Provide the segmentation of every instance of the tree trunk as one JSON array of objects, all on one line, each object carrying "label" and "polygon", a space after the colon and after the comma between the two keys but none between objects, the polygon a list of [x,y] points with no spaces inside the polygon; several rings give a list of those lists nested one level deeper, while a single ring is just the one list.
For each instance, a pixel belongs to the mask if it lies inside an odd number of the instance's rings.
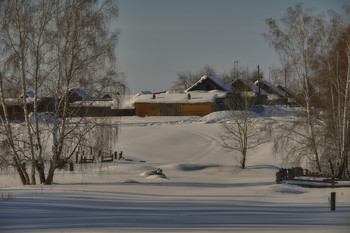
[{"label": "tree trunk", "polygon": [[245,169],[246,165],[246,153],[247,153],[245,149],[242,153],[241,168],[244,169]]},{"label": "tree trunk", "polygon": [[29,146],[31,162],[31,171],[30,176],[31,180],[30,184],[36,184],[35,173],[35,158],[33,144],[33,140],[30,127],[29,120],[29,114],[26,99],[26,62],[26,49],[27,45],[26,43],[27,31],[23,29],[23,22],[21,22],[21,18],[20,11],[21,6],[18,6],[15,1],[15,6],[16,24],[18,36],[19,44],[19,50],[17,55],[19,60],[20,83],[22,90],[23,110],[24,114],[25,122],[26,133]]},{"label": "tree trunk", "polygon": [[15,166],[17,171],[19,175],[23,185],[29,185],[30,183],[30,179],[28,174],[25,169],[24,165],[17,161],[15,161]]},{"label": "tree trunk", "polygon": [[0,72],[0,99],[3,112],[5,118],[4,120],[1,116],[1,121],[6,130],[6,137],[12,151],[12,158],[14,162],[14,165],[19,175],[23,185],[27,185],[31,183],[30,182],[29,176],[17,153],[14,143],[13,139],[14,140],[12,132],[10,120],[4,98],[3,93],[3,78]]},{"label": "tree trunk", "polygon": [[52,184],[55,170],[55,162],[51,160],[50,162],[50,166],[47,177],[46,178],[45,184],[47,185],[51,185]]},{"label": "tree trunk", "polygon": [[319,171],[320,174],[322,171],[320,163],[319,158],[317,147],[313,121],[312,122],[311,115],[311,98],[309,90],[309,82],[307,78],[304,78],[305,90],[306,109],[307,119],[307,123],[309,130],[309,135],[311,143],[311,150],[313,151],[314,155],[315,164],[318,171]]},{"label": "tree trunk", "polygon": [[46,183],[45,172],[45,168],[44,164],[42,160],[38,160],[37,162],[36,160],[36,168],[38,172],[40,180],[40,184],[44,184]]},{"label": "tree trunk", "polygon": [[342,126],[342,140],[343,138],[342,145],[341,162],[338,175],[339,178],[344,177],[345,175],[346,170],[348,170],[348,150],[349,144],[350,122],[350,71],[350,42],[348,42],[347,49],[348,66],[347,75],[346,87],[345,91],[344,102],[343,119]]}]

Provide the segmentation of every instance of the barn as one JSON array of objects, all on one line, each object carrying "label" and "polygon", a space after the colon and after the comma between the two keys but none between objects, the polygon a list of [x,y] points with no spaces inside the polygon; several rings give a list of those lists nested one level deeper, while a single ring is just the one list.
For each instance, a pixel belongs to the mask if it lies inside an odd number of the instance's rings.
[{"label": "barn", "polygon": [[142,117],[149,116],[203,116],[215,111],[216,111],[216,98],[223,98],[226,96],[226,92],[222,91],[214,90],[209,92],[205,91],[194,91],[181,94],[164,93],[149,95],[141,95],[135,99],[134,103],[135,109],[135,115]]}]

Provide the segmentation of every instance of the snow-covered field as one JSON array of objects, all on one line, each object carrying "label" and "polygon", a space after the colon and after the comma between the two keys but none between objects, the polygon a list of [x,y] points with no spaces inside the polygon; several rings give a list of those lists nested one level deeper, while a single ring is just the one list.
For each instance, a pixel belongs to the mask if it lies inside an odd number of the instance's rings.
[{"label": "snow-covered field", "polygon": [[[122,117],[117,151],[123,150],[125,160],[111,163],[103,163],[76,165],[74,171],[57,171],[54,186],[22,186],[17,176],[13,174],[5,174],[2,170],[0,180],[0,232],[315,232],[350,232],[350,188],[324,189],[312,189],[283,184],[275,184],[275,174],[281,164],[278,156],[271,154],[271,144],[266,144],[248,154],[247,169],[240,169],[231,152],[224,151],[216,140],[220,130],[219,119],[223,119],[225,115],[216,114],[202,118],[194,117]],[[331,192],[336,192],[337,206],[336,211],[330,211],[328,199]],[[164,176],[150,174],[158,168],[162,168]]]}]

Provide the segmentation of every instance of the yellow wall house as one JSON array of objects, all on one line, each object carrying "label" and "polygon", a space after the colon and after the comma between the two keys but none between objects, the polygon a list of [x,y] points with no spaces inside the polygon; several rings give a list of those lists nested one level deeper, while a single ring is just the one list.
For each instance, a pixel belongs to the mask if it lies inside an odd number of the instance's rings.
[{"label": "yellow wall house", "polygon": [[215,90],[211,91],[195,91],[182,94],[173,94],[169,93],[153,94],[140,95],[134,102],[135,110],[135,114],[140,117],[149,116],[203,116],[215,111],[216,111],[216,100],[221,99],[226,97],[226,92],[222,91]]}]

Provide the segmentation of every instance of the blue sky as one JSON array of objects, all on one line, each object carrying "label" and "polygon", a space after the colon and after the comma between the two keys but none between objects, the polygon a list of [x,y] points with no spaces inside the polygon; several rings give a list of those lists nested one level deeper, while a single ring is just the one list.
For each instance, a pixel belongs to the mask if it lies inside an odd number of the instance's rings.
[{"label": "blue sky", "polygon": [[256,69],[258,64],[268,80],[270,66],[279,65],[278,56],[263,38],[262,33],[267,32],[268,28],[263,19],[270,18],[280,19],[285,13],[287,8],[301,2],[304,8],[313,8],[317,12],[322,12],[331,9],[343,14],[342,7],[348,0],[215,0],[119,0],[119,17],[116,24],[121,33],[117,49],[118,65],[121,71],[126,74],[126,80],[132,94],[145,90],[152,91],[160,91],[170,89],[173,83],[177,78],[177,72],[188,71],[196,72],[207,64],[214,67],[218,73],[230,71],[235,60],[239,60],[239,66],[247,67],[251,70]]}]

